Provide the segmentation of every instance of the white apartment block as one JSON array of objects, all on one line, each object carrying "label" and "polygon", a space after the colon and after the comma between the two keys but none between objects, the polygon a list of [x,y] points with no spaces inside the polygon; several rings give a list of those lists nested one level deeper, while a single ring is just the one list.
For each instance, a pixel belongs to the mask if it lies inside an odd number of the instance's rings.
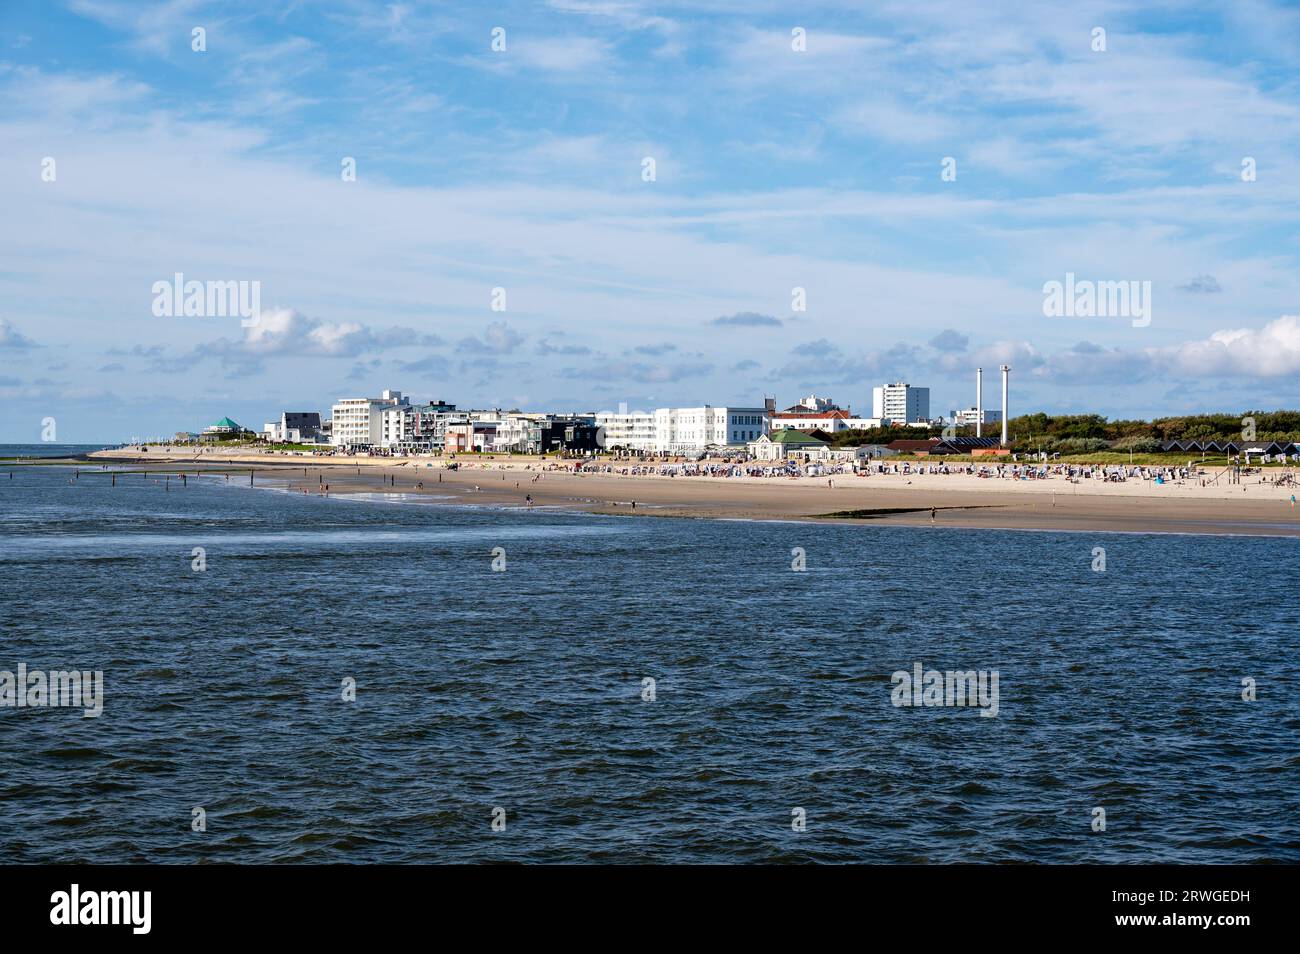
[{"label": "white apartment block", "polygon": [[1001,423],[1001,414],[1000,410],[984,409],[981,414],[978,408],[972,407],[953,412],[953,423],[957,426],[974,426],[977,422],[982,424]]},{"label": "white apartment block", "polygon": [[930,418],[930,389],[926,387],[918,387],[900,382],[873,387],[873,418],[886,419],[898,423],[928,423]]},{"label": "white apartment block", "polygon": [[400,391],[384,390],[380,398],[356,398],[342,399],[332,406],[331,444],[344,448],[367,448],[384,446],[384,413],[386,409],[409,405]]},{"label": "white apartment block", "polygon": [[548,415],[539,413],[517,413],[507,412],[497,424],[493,448],[497,452],[521,451],[526,448],[530,439],[540,425],[548,419]]},{"label": "white apartment block", "polygon": [[399,404],[382,408],[380,412],[380,432],[378,444],[384,448],[390,448],[396,445],[408,443],[414,439],[417,418],[413,407],[408,404]]},{"label": "white apartment block", "polygon": [[690,408],[661,408],[651,412],[600,413],[596,415],[596,425],[604,429],[605,447],[659,453],[693,453],[712,447],[740,447],[768,432],[770,428],[769,411],[764,407],[716,407],[706,406]]},{"label": "white apartment block", "polygon": [[631,411],[622,410],[618,413],[610,412],[598,412],[595,417],[596,426],[603,430],[604,446],[611,449],[617,448],[634,451],[655,452],[656,445],[655,412],[646,411]]}]

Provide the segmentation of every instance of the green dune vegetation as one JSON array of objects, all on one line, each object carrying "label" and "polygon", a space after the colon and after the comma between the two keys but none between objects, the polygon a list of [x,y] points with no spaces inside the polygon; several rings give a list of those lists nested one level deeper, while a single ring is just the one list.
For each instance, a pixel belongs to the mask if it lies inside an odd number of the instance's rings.
[{"label": "green dune vegetation", "polygon": [[[1040,412],[1010,418],[1008,429],[1011,448],[1016,453],[1045,453],[1098,462],[1164,462],[1189,456],[1186,450],[1161,451],[1168,442],[1194,440],[1241,441],[1245,436],[1257,441],[1300,442],[1300,411],[1278,410],[1177,416],[1151,420],[1110,420],[1100,415],[1050,415]],[[844,447],[865,444],[884,444],[903,439],[923,439],[939,436],[935,429],[893,426],[874,430],[841,431],[829,438],[833,446]],[[984,436],[1000,436],[1000,423],[985,425]],[[957,436],[973,436],[974,426],[954,429]],[[1226,455],[1210,454],[1205,461],[1226,462]]]}]

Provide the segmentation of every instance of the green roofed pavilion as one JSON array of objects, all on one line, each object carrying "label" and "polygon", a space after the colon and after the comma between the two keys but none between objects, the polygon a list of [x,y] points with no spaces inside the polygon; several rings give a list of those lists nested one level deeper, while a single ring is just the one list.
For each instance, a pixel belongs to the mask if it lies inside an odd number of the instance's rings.
[{"label": "green roofed pavilion", "polygon": [[788,447],[825,446],[826,442],[796,428],[785,428],[771,433],[768,437],[772,443],[778,443]]}]

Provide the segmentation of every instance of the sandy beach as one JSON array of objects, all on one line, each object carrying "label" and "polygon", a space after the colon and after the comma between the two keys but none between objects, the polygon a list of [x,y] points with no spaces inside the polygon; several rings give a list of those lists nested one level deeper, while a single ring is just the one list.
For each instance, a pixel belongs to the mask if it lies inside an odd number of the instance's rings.
[{"label": "sandy beach", "polygon": [[1249,475],[1243,483],[1202,486],[1200,480],[1164,483],[1133,479],[1117,484],[1088,479],[1072,482],[1061,476],[1035,480],[995,479],[963,474],[878,474],[827,478],[683,477],[585,474],[543,469],[552,464],[533,458],[458,458],[459,469],[449,471],[443,458],[301,458],[265,454],[199,455],[171,450],[115,450],[92,455],[96,462],[176,473],[229,472],[231,481],[247,482],[252,469],[254,484],[319,495],[328,484],[330,494],[377,494],[425,496],[436,503],[518,507],[534,506],[600,513],[658,517],[825,521],[967,528],[1300,536],[1300,517],[1291,505],[1292,488],[1270,484],[1277,471]]}]

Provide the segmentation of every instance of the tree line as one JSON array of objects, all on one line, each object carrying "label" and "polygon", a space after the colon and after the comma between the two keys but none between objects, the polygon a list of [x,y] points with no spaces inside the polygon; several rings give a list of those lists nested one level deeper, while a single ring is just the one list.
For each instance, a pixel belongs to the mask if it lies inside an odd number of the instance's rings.
[{"label": "tree line", "polygon": [[[1109,449],[1125,451],[1152,452],[1172,440],[1238,440],[1247,435],[1262,441],[1300,441],[1300,411],[1280,410],[1172,416],[1151,420],[1109,420],[1100,414],[1050,415],[1040,412],[1012,417],[1007,425],[1012,448],[1018,451],[1085,452]],[[872,430],[843,431],[830,436],[833,446],[852,446],[865,443],[886,444],[896,440],[919,440],[938,436],[934,428],[890,426]],[[1000,421],[984,425],[984,436],[998,438],[1001,432]],[[947,432],[962,436],[974,436],[974,425]]]}]

